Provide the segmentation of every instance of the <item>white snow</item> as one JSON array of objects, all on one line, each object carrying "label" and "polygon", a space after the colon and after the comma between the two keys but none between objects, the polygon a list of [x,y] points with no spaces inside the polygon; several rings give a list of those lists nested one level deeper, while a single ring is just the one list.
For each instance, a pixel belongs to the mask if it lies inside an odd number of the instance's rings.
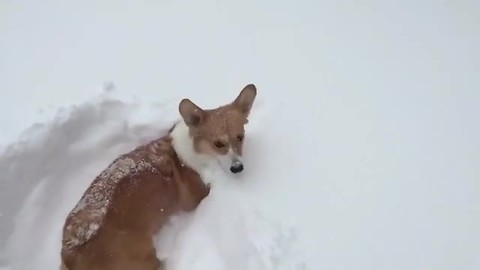
[{"label": "white snow", "polygon": [[480,43],[478,2],[464,0],[452,2],[430,1],[253,1],[83,1],[75,3],[56,0],[34,1],[7,1],[0,3],[0,126],[0,214],[0,269],[57,269],[59,264],[60,234],[64,219],[78,201],[90,182],[120,154],[165,132],[178,118],[177,103],[186,96],[201,107],[209,108],[232,101],[245,84],[256,83],[258,93],[247,128],[244,163],[246,170],[241,177],[221,176],[212,193],[193,214],[177,216],[158,237],[159,256],[167,258],[174,269],[480,269],[480,126],[477,119],[480,114]]},{"label": "white snow", "polygon": [[[59,261],[61,227],[68,211],[81,211],[86,204],[79,198],[87,186],[104,168],[107,158],[112,160],[124,151],[131,150],[127,148],[154,136],[161,136],[165,132],[159,133],[153,128],[139,135],[128,136],[121,126],[114,127],[111,123],[120,119],[111,110],[128,111],[132,104],[109,99],[89,102],[73,110],[63,123],[48,123],[50,130],[34,146],[21,147],[8,151],[1,161],[2,167],[6,172],[6,181],[10,183],[17,181],[32,181],[33,191],[23,191],[27,198],[15,216],[13,228],[9,228],[13,233],[7,243],[8,258],[13,269],[42,269],[55,268]],[[158,240],[160,257],[175,265],[175,269],[201,269],[213,263],[227,269],[280,269],[292,260],[286,252],[294,247],[288,230],[274,227],[282,225],[281,219],[261,212],[253,201],[257,200],[254,192],[249,192],[249,183],[256,176],[252,172],[240,178],[226,179],[228,175],[213,172],[210,176],[221,181],[213,189],[211,195],[193,216],[184,214],[167,227]],[[92,219],[91,226],[70,228],[74,237],[70,240],[72,245],[80,244],[91,236],[98,225],[99,216],[104,214],[103,210],[109,202],[102,196],[105,192],[93,193],[94,197],[85,197],[89,204],[94,204],[97,208],[88,210]],[[112,165],[99,177],[111,177],[112,183],[134,165],[130,160],[121,159]],[[42,149],[45,142],[62,142],[62,136],[65,144],[46,151],[34,161],[25,160],[23,156],[31,156],[32,147]],[[83,141],[87,137],[91,137],[97,144],[80,144],[84,147],[75,147],[73,151],[64,151],[70,145],[78,145],[78,141]],[[90,117],[91,128],[86,131],[75,116]],[[129,129],[136,130],[137,123],[129,118],[129,114],[123,114],[123,120]],[[203,255],[199,254],[197,248],[202,248],[204,244],[213,246],[211,251]],[[162,126],[162,120],[157,119],[149,124],[153,127]],[[12,194],[20,188],[12,184],[11,188]],[[21,170],[25,173],[20,179],[16,179]],[[89,115],[93,111],[102,111],[97,115]],[[5,201],[14,201],[18,198],[11,197]],[[111,102],[116,103],[115,107],[108,106]],[[31,240],[37,244],[33,249]],[[39,181],[34,179],[46,175]],[[99,188],[109,188],[101,184]],[[171,122],[166,121],[165,128]],[[179,258],[172,261],[167,258]]]}]

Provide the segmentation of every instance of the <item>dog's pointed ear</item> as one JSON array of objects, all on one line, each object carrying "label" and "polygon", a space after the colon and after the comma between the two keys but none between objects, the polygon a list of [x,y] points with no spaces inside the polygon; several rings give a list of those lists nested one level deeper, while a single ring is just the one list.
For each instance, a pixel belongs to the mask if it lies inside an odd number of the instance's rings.
[{"label": "dog's pointed ear", "polygon": [[249,114],[255,99],[257,92],[257,90],[254,84],[248,84],[243,88],[238,96],[233,103],[233,105],[237,107],[246,118]]},{"label": "dog's pointed ear", "polygon": [[183,99],[179,104],[179,111],[187,126],[191,127],[195,127],[199,125],[204,119],[205,115],[205,113],[201,108],[194,104],[191,100],[187,99]]}]

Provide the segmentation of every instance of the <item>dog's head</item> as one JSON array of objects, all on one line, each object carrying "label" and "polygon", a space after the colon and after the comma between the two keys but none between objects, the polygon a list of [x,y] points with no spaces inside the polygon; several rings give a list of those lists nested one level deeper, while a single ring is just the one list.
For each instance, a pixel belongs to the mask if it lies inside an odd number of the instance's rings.
[{"label": "dog's head", "polygon": [[233,173],[238,173],[244,170],[244,166],[242,160],[242,151],[245,134],[244,125],[248,123],[248,117],[257,93],[256,87],[251,83],[243,88],[237,98],[232,102],[224,106],[215,109],[205,110],[201,108],[188,99],[183,99],[179,105],[179,111],[189,130],[189,133],[192,139],[194,149],[197,153],[209,155],[218,161],[224,169],[228,170]]}]

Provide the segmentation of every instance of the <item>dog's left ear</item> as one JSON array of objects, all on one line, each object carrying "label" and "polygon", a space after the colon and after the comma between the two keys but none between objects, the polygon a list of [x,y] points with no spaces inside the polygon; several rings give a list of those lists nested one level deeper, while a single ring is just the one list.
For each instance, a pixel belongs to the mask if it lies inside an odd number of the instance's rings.
[{"label": "dog's left ear", "polygon": [[234,107],[235,105],[245,117],[248,117],[257,93],[257,90],[254,84],[249,84],[243,88],[238,96],[233,103]]},{"label": "dog's left ear", "polygon": [[205,117],[205,112],[199,107],[190,100],[188,99],[184,99],[180,102],[179,107],[179,111],[187,126],[192,127],[196,127],[203,122],[203,121]]}]

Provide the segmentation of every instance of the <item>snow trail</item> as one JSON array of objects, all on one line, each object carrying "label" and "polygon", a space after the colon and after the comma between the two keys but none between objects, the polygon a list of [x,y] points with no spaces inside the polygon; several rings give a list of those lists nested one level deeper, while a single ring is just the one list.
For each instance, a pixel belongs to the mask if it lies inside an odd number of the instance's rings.
[{"label": "snow trail", "polygon": [[[11,146],[0,160],[0,169],[6,172],[5,177],[8,192],[1,210],[11,222],[2,229],[4,242],[8,240],[6,249],[11,269],[53,269],[58,266],[62,225],[67,214],[74,207],[89,184],[117,156],[152,138],[165,134],[175,120],[175,111],[164,112],[167,107],[155,108],[151,106],[125,102],[106,96],[61,113],[53,122],[44,124],[41,130],[31,130],[24,133],[25,143]],[[211,197],[192,214],[182,214],[170,223],[158,241],[159,256],[166,257],[171,269],[263,269],[279,269],[287,263],[289,249],[294,242],[288,229],[274,227],[282,220],[271,221],[265,214],[259,215],[254,203],[254,193],[249,192],[248,182],[241,182],[237,179],[227,179],[228,175],[212,175],[216,182]],[[152,113],[148,118],[142,108]],[[25,194],[16,197],[12,194]],[[31,259],[24,261],[25,256]],[[37,243],[34,248],[31,243]]]}]

